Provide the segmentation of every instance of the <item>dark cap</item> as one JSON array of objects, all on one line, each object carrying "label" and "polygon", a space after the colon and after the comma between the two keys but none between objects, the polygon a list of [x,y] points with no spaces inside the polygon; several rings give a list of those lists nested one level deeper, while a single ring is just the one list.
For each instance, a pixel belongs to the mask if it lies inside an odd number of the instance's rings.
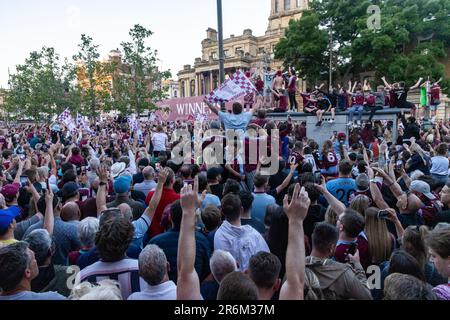
[{"label": "dark cap", "polygon": [[58,192],[58,196],[64,198],[68,198],[74,195],[78,192],[79,188],[78,184],[75,182],[71,181],[64,184],[63,188]]}]

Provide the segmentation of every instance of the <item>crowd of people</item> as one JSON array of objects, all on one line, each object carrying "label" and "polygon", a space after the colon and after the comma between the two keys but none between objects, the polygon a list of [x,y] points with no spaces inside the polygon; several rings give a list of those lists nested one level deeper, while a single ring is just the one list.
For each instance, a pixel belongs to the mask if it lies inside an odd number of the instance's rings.
[{"label": "crowd of people", "polygon": [[[324,83],[312,89],[308,88],[303,92],[299,91],[298,72],[293,68],[289,68],[289,71],[284,73],[280,70],[274,72],[269,68],[264,75],[264,81],[260,76],[252,77],[248,71],[247,76],[252,79],[257,91],[255,100],[252,92],[246,96],[244,107],[261,106],[273,112],[299,112],[299,105],[296,98],[299,94],[303,101],[303,112],[317,117],[317,126],[322,126],[324,114],[330,114],[329,123],[334,123],[336,112],[348,111],[349,115],[348,127],[361,127],[363,112],[370,112],[369,122],[371,121],[377,111],[389,108],[403,108],[410,109],[414,115],[417,110],[416,105],[408,100],[408,92],[420,88],[420,107],[422,111],[421,117],[427,120],[435,120],[437,108],[441,103],[441,89],[439,84],[442,80],[433,81],[428,78],[425,82],[422,77],[412,87],[407,87],[404,81],[389,84],[384,76],[382,80],[383,84],[377,85],[375,91],[367,80],[362,83],[348,81],[348,88],[339,84],[335,87],[330,87],[328,91],[323,91]],[[357,120],[353,119],[357,112]]]},{"label": "crowd of people", "polygon": [[[88,130],[80,129],[75,135],[61,124],[41,125],[16,124],[2,128],[0,134],[1,163],[0,178],[0,300],[126,300],[284,300],[386,299],[391,300],[450,300],[450,196],[449,165],[450,123],[438,120],[429,128],[412,116],[400,115],[397,141],[393,140],[392,123],[369,121],[351,130],[349,135],[337,131],[321,146],[306,134],[306,123],[269,120],[266,110],[255,108],[248,113],[240,103],[234,103],[231,114],[209,105],[219,119],[205,123],[175,122],[142,123],[142,139],[119,119],[93,123]],[[375,98],[375,107],[385,105],[384,87],[397,91],[397,103],[406,103],[407,88],[402,84],[386,84],[373,93],[367,83],[347,88],[355,104],[345,106],[358,114],[368,99],[363,93],[367,88]],[[268,149],[274,129],[278,129],[279,149],[276,157],[277,173],[265,175],[262,150],[257,150],[257,163],[250,163],[249,140],[266,139]],[[184,153],[184,163],[175,162],[171,150],[199,146],[203,150],[222,141],[222,163],[209,164]],[[304,95],[306,110],[316,107],[318,117],[341,101],[338,93],[335,100],[318,88]],[[282,74],[277,74],[270,89],[275,96],[286,88]],[[287,87],[292,106],[295,110],[295,71],[291,71]],[[228,142],[224,130],[240,131],[235,140]],[[197,130],[214,129],[215,135],[200,136]],[[246,134],[248,129],[255,129],[261,134],[256,138]],[[178,129],[190,132],[191,138],[176,134]],[[268,89],[259,83],[256,88]]]}]

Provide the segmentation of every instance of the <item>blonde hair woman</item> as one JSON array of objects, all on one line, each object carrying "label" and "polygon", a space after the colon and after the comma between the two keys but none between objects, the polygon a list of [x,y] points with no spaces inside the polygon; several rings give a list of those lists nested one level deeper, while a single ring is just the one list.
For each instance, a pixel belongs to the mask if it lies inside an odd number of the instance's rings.
[{"label": "blonde hair woman", "polygon": [[365,195],[357,195],[350,204],[349,208],[354,210],[358,212],[363,216],[365,216],[365,211],[370,207],[371,201],[369,197]]},{"label": "blonde hair woman", "polygon": [[365,212],[365,227],[364,231],[367,237],[368,241],[369,249],[369,253],[372,259],[372,263],[378,265],[385,261],[389,260],[390,256],[392,252],[395,247],[395,239],[393,235],[389,232],[387,227],[386,220],[378,217],[380,209],[373,207],[369,207]]},{"label": "blonde hair woman", "polygon": [[328,207],[325,213],[325,222],[332,225],[336,226],[338,218],[338,214],[333,210],[331,206],[328,206]]}]

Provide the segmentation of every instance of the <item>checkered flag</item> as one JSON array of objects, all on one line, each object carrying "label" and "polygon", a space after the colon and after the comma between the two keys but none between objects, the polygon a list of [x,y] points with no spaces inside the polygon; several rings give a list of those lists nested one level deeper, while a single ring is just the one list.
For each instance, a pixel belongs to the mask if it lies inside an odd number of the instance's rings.
[{"label": "checkered flag", "polygon": [[136,118],[136,115],[132,115],[127,118],[131,133],[132,132],[133,132],[137,133],[139,141],[142,143],[144,142],[143,134],[138,121]]},{"label": "checkered flag", "polygon": [[239,71],[237,71],[234,75],[230,77],[231,82],[232,81],[239,86],[240,86],[241,89],[245,91],[245,93],[250,93],[256,91],[257,91],[253,84],[246,76],[243,72]]},{"label": "checkered flag", "polygon": [[132,115],[127,118],[130,129],[132,132],[136,132],[138,129],[138,125],[135,115]]},{"label": "checkered flag", "polygon": [[86,117],[83,116],[78,113],[77,114],[76,123],[77,127],[81,127],[84,130],[90,133],[92,132],[89,126],[86,121]]},{"label": "checkered flag", "polygon": [[73,122],[72,117],[70,113],[69,109],[66,109],[65,111],[58,116],[57,120],[62,123],[68,126],[69,123]]},{"label": "checkered flag", "polygon": [[220,103],[229,101],[240,97],[247,94],[252,93],[257,91],[253,84],[246,76],[244,72],[238,71],[234,74],[219,87],[208,95],[206,97],[209,103]]}]

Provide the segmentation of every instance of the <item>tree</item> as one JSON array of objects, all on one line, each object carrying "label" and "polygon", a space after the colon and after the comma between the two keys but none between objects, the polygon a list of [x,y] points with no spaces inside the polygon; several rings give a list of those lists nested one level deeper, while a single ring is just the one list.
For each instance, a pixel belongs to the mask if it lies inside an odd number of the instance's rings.
[{"label": "tree", "polygon": [[[311,11],[306,11],[300,20],[291,20],[285,36],[280,41],[275,48],[275,57],[278,59],[284,59],[285,64],[293,66],[300,71],[301,76],[308,79],[313,83],[317,82],[321,73],[327,70],[327,58],[325,54],[328,44],[328,37],[326,31],[319,29],[320,21],[318,15]],[[309,40],[314,39],[314,41]]]},{"label": "tree", "polygon": [[[378,0],[374,1],[362,0],[311,0],[310,5],[311,10],[304,13],[299,21],[291,22],[285,36],[276,47],[277,58],[284,59],[286,65],[292,63],[311,82],[315,82],[317,77],[324,81],[328,75],[329,51],[330,46],[324,44],[330,42],[330,34],[332,37],[331,46],[333,58],[332,63],[334,79],[341,83],[363,72],[374,72],[376,78],[386,75],[394,81],[403,80],[410,84],[416,81],[418,77],[438,79],[444,75],[443,63],[447,58],[446,51],[450,46],[450,0]],[[374,30],[368,28],[367,23],[371,13],[366,12],[370,5],[378,5],[380,9],[381,21],[380,29]],[[312,52],[318,60],[308,64]],[[320,71],[314,76],[310,70],[315,68]],[[314,50],[311,51],[307,44],[314,43]],[[288,50],[284,49],[287,43],[293,46]],[[420,39],[423,43],[418,45]]]},{"label": "tree", "polygon": [[156,65],[157,59],[157,50],[153,51],[150,47],[146,46],[146,40],[154,33],[140,25],[135,25],[129,32],[132,41],[121,43],[123,54],[123,65],[118,69],[114,75],[114,87],[113,91],[114,99],[114,107],[123,114],[140,113],[146,110],[152,110],[156,108],[155,103],[166,97],[166,92],[161,87],[161,81],[170,77],[170,71],[165,71],[161,72]]},{"label": "tree", "polygon": [[6,96],[6,110],[11,116],[21,118],[31,118],[36,121],[41,121],[61,112],[72,101],[71,97],[73,93],[71,86],[75,77],[74,67],[65,59],[63,64],[60,63],[60,58],[53,48],[43,47],[40,52],[35,51],[31,52],[24,64],[16,66],[16,73],[11,75],[9,80],[11,89]]},{"label": "tree", "polygon": [[78,90],[79,90],[80,103],[79,112],[85,115],[96,117],[102,109],[109,110],[112,102],[111,98],[112,82],[112,77],[115,66],[112,62],[103,62],[99,61],[100,54],[98,52],[98,45],[93,44],[93,38],[82,33],[81,38],[81,43],[78,45],[79,51],[73,58],[77,65]]}]

